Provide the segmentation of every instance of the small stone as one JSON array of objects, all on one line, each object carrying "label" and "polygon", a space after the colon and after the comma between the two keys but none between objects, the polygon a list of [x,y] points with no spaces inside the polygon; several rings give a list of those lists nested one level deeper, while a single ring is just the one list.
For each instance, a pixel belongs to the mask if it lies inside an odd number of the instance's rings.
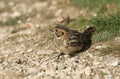
[{"label": "small stone", "polygon": [[115,77],[115,79],[120,79],[120,76],[116,76],[118,77]]},{"label": "small stone", "polygon": [[114,40],[117,42],[120,42],[120,37],[116,37]]},{"label": "small stone", "polygon": [[31,17],[30,16],[27,20],[27,22],[31,21]]},{"label": "small stone", "polygon": [[28,49],[27,52],[32,52],[34,50],[32,49]]},{"label": "small stone", "polygon": [[50,50],[40,50],[36,53],[39,55],[44,54],[50,54],[54,51]]},{"label": "small stone", "polygon": [[44,8],[49,4],[46,2],[38,2],[34,3],[31,7],[33,9],[35,9],[39,11],[39,10]]},{"label": "small stone", "polygon": [[88,77],[91,73],[91,69],[88,65],[85,69],[85,73]]},{"label": "small stone", "polygon": [[94,60],[93,65],[95,65],[96,66],[100,64],[99,62],[95,61]]},{"label": "small stone", "polygon": [[95,49],[101,49],[107,47],[104,45],[102,46],[96,46]]},{"label": "small stone", "polygon": [[117,66],[119,63],[119,58],[112,57],[110,58],[109,58],[104,62],[108,65],[113,66]]},{"label": "small stone", "polygon": [[88,53],[87,55],[91,58],[93,58],[93,54]]},{"label": "small stone", "polygon": [[104,75],[104,78],[107,79],[113,79],[112,76],[113,75]]},{"label": "small stone", "polygon": [[59,22],[62,22],[63,20],[63,18],[62,17],[58,17],[56,20]]},{"label": "small stone", "polygon": [[56,10],[58,5],[57,1],[52,1],[52,3],[50,7],[49,6],[49,10]]},{"label": "small stone", "polygon": [[21,16],[21,13],[17,11],[16,11],[10,15],[13,19],[14,18]]},{"label": "small stone", "polygon": [[37,24],[36,23],[35,27],[39,27],[41,25]]},{"label": "small stone", "polygon": [[30,74],[32,75],[36,75],[39,71],[35,68],[28,68]]},{"label": "small stone", "polygon": [[47,75],[43,78],[46,79],[54,79],[49,75]]},{"label": "small stone", "polygon": [[45,69],[49,68],[47,66],[48,62],[43,62],[40,66],[40,68]]},{"label": "small stone", "polygon": [[55,16],[59,16],[64,12],[62,11],[64,10],[60,9],[56,11]]},{"label": "small stone", "polygon": [[8,64],[9,63],[5,61],[4,60],[3,65],[7,66]]},{"label": "small stone", "polygon": [[110,71],[107,69],[101,69],[101,72],[105,74],[110,74]]},{"label": "small stone", "polygon": [[0,70],[3,70],[3,67],[0,63]]},{"label": "small stone", "polygon": [[99,75],[97,74],[96,74],[94,79],[100,79]]},{"label": "small stone", "polygon": [[22,23],[22,20],[18,20],[17,23],[20,24]]},{"label": "small stone", "polygon": [[[38,78],[39,79],[39,77],[40,77],[44,75],[46,73],[42,71],[40,72],[37,74],[36,73],[36,77],[38,77]],[[35,77],[35,79],[36,79],[36,78]]]},{"label": "small stone", "polygon": [[96,17],[97,15],[97,13],[93,13],[93,16]]},{"label": "small stone", "polygon": [[71,75],[67,75],[66,77],[65,75],[65,79],[72,79]]}]

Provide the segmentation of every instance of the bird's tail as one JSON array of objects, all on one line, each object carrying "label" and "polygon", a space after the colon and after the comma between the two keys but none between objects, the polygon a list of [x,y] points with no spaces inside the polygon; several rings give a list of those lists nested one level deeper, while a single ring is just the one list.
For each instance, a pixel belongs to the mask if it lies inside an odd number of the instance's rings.
[{"label": "bird's tail", "polygon": [[93,32],[95,32],[96,28],[95,30],[95,27],[90,27],[86,29],[83,33],[83,35],[90,37],[92,36]]}]

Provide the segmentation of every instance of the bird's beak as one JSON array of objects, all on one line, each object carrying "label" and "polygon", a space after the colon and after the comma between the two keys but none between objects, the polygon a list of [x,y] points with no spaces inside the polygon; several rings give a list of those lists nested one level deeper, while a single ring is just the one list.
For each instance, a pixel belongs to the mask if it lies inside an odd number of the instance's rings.
[{"label": "bird's beak", "polygon": [[53,32],[53,28],[49,28],[49,31],[52,32]]}]

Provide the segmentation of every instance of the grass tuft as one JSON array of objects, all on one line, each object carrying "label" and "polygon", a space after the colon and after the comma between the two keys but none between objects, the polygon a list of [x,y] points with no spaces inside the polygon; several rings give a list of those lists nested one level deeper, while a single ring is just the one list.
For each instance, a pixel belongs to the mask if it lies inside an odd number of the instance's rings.
[{"label": "grass tuft", "polygon": [[116,53],[120,54],[120,45],[112,44],[111,44],[106,48],[101,49],[101,56],[102,56],[112,53]]},{"label": "grass tuft", "polygon": [[113,37],[120,36],[120,13],[117,13],[113,14],[105,15],[103,14],[95,17],[89,18],[91,19],[81,18],[81,17],[75,21],[69,24],[69,26],[76,29],[81,31],[81,29],[86,29],[88,25],[91,26],[95,26],[96,28],[97,29],[95,34],[93,38],[95,42],[97,42],[106,41],[111,40],[115,38]]},{"label": "grass tuft", "polygon": [[[75,5],[79,6],[81,8],[86,8],[91,11],[91,10],[97,12],[104,12],[108,9],[106,8],[111,8],[112,10],[112,12],[115,8],[116,7],[120,8],[120,0],[75,0]],[[114,8],[114,9],[113,10],[113,8]]]}]

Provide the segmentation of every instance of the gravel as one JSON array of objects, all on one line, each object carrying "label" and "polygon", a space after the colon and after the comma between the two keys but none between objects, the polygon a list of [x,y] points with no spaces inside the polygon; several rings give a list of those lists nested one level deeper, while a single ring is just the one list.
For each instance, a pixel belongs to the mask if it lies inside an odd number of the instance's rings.
[{"label": "gravel", "polygon": [[[97,51],[102,48],[104,48],[107,46],[102,46],[98,44],[97,46],[93,46],[87,51],[81,53],[76,56],[71,58],[66,55],[62,57],[59,59],[57,59],[58,51],[59,51],[55,46],[52,40],[53,38],[50,33],[48,29],[50,26],[54,26],[54,22],[55,23],[61,19],[58,18],[69,15],[72,18],[76,18],[81,15],[81,11],[82,11],[83,15],[85,15],[83,10],[81,10],[80,9],[70,4],[71,0],[36,0],[26,1],[16,0],[8,1],[6,5],[5,0],[1,0],[0,3],[0,21],[2,22],[7,21],[8,18],[23,17],[25,17],[29,15],[25,21],[20,20],[18,24],[14,26],[12,25],[0,25],[0,78],[3,79],[120,79],[120,57],[118,56],[100,56],[95,54],[100,51]],[[30,24],[30,28],[29,29],[17,30],[16,33],[11,33],[12,31],[20,28],[24,28],[25,24]],[[116,40],[114,41],[119,41],[119,37],[118,37],[114,39]],[[5,9],[10,8],[7,10]]]}]

